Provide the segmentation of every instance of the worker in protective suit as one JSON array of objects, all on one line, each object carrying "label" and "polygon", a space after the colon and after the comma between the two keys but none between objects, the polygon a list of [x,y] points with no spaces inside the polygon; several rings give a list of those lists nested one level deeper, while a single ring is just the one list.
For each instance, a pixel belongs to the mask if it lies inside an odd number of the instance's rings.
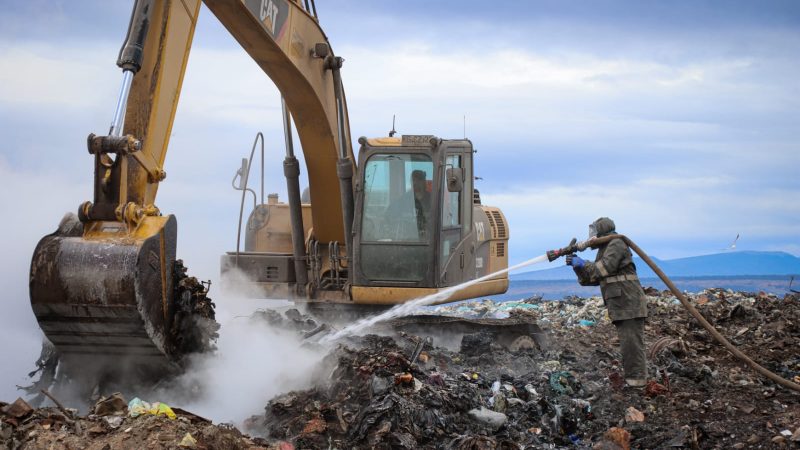
[{"label": "worker in protective suit", "polygon": [[[584,286],[600,286],[603,299],[608,311],[609,316],[616,327],[618,332],[626,382],[629,386],[640,387],[646,384],[647,370],[644,337],[644,325],[647,314],[646,297],[639,281],[630,249],[622,239],[613,239],[607,243],[599,246],[594,263],[585,261],[575,255],[567,255],[567,265],[572,266],[580,284]],[[607,217],[601,217],[589,226],[589,240],[615,233],[615,223]]]}]

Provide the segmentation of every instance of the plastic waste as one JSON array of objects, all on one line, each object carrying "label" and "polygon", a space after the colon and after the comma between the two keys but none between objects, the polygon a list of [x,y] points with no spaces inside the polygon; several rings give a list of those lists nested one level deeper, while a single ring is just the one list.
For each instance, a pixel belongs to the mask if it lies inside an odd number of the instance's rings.
[{"label": "plastic waste", "polygon": [[493,398],[494,402],[493,403],[493,408],[495,412],[505,413],[507,409],[507,400],[505,394],[502,392],[497,392]]},{"label": "plastic waste", "polygon": [[394,383],[397,385],[398,384],[405,384],[413,382],[414,378],[411,373],[399,373],[395,375]]},{"label": "plastic waste", "polygon": [[631,406],[626,409],[625,416],[625,422],[629,423],[636,422],[642,422],[646,419],[643,413],[632,406]]},{"label": "plastic waste", "polygon": [[178,445],[183,448],[196,448],[197,444],[197,440],[189,433],[187,432],[181,440]]},{"label": "plastic waste", "polygon": [[559,394],[573,394],[574,390],[572,386],[575,382],[575,378],[570,372],[564,371],[554,372],[550,375],[549,382],[552,389]]},{"label": "plastic waste", "polygon": [[509,407],[516,406],[523,406],[527,403],[526,402],[518,398],[510,397],[511,398],[506,398],[506,401]]},{"label": "plastic waste", "polygon": [[490,406],[494,407],[495,401],[495,399],[500,390],[501,384],[499,380],[497,380],[491,385],[492,396],[488,401],[489,406]]},{"label": "plastic waste", "polygon": [[123,417],[121,416],[103,416],[103,419],[106,423],[111,429],[115,429],[120,427],[123,421]]},{"label": "plastic waste", "polygon": [[528,394],[531,400],[538,399],[539,395],[535,388],[534,388],[532,384],[526,384],[524,387]]},{"label": "plastic waste", "polygon": [[102,397],[95,405],[93,411],[95,415],[99,416],[120,415],[124,415],[125,411],[126,403],[121,393],[117,392],[107,397]]},{"label": "plastic waste", "polygon": [[137,397],[134,397],[128,404],[128,415],[133,418],[137,417],[144,414],[159,415],[164,415],[171,419],[177,419],[176,415],[169,406],[161,402],[149,403],[143,401]]},{"label": "plastic waste", "polygon": [[470,417],[477,421],[492,427],[497,430],[507,422],[507,415],[497,412],[491,410],[481,406],[481,407],[470,410],[468,413]]},{"label": "plastic waste", "polygon": [[515,302],[511,301],[507,302],[501,304],[497,309],[501,311],[506,311],[514,309],[519,309],[534,310],[542,308],[540,305],[520,302]]},{"label": "plastic waste", "polygon": [[553,416],[550,420],[551,427],[554,433],[563,434],[562,420],[563,414],[562,409],[560,405],[556,404],[552,406],[554,412]]},{"label": "plastic waste", "polygon": [[492,406],[494,411],[504,413],[506,412],[508,404],[508,399],[504,391],[504,390],[510,393],[513,393],[513,386],[506,383],[502,383],[499,379],[493,382],[491,389],[493,394],[488,403]]},{"label": "plastic waste", "polygon": [[596,324],[595,322],[591,320],[582,319],[577,323],[582,326],[593,326]]},{"label": "plastic waste", "polygon": [[573,403],[579,407],[580,407],[584,414],[587,415],[591,414],[592,410],[592,407],[590,402],[586,400],[580,399],[572,399]]}]

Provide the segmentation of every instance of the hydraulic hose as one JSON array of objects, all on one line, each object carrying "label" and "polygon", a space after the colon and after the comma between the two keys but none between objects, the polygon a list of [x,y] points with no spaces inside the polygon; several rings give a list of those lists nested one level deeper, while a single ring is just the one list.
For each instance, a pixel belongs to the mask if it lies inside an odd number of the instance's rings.
[{"label": "hydraulic hose", "polygon": [[678,289],[674,284],[646,253],[627,237],[619,233],[594,239],[587,243],[593,248],[611,241],[618,238],[623,240],[635,253],[639,255],[658,276],[678,299],[681,303],[714,339],[724,347],[732,354],[763,376],[784,387],[795,391],[800,392],[800,385],[784,378],[772,372],[754,361],[728,341],[714,326],[709,323]]}]

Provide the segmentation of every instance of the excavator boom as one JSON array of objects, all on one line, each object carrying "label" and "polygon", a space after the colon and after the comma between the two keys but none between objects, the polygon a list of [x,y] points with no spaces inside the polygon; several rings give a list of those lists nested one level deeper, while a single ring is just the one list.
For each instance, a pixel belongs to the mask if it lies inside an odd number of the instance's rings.
[{"label": "excavator boom", "polygon": [[[174,215],[162,216],[155,204],[158,187],[166,176],[164,168],[171,130],[200,8],[200,0],[136,0],[127,39],[118,59],[124,75],[115,119],[108,136],[89,135],[88,150],[95,160],[94,199],[79,206],[77,215],[67,215],[56,232],[43,238],[35,249],[31,264],[30,291],[32,308],[45,334],[63,355],[122,355],[170,364],[189,352],[209,348],[216,329],[201,285],[186,276],[176,258],[177,226]],[[337,164],[352,160],[352,150],[346,140],[347,122],[343,91],[333,85],[338,62],[314,16],[293,0],[208,1],[207,6],[275,83],[293,114],[303,148],[315,203],[312,212],[317,240],[342,242],[345,236],[340,193],[328,186],[337,184]],[[345,116],[338,120],[337,111],[345,111]]]},{"label": "excavator boom", "polygon": [[336,167],[338,159],[354,160],[349,137],[349,125],[344,104],[344,137],[340,140],[337,122],[337,109],[334,78],[335,60],[328,40],[313,15],[298,3],[290,0],[205,0],[204,2],[224,26],[276,85],[291,112],[304,153],[310,188],[312,218],[316,238],[323,243],[345,241],[341,204]]}]

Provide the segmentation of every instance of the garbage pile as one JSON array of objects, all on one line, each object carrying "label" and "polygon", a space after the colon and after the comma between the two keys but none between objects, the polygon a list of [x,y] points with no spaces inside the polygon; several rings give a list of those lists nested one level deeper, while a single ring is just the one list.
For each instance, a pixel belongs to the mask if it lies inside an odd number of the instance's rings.
[{"label": "garbage pile", "polygon": [[[800,395],[778,387],[752,372],[713,341],[670,293],[648,289],[650,313],[646,330],[649,353],[650,381],[644,389],[625,387],[614,325],[610,323],[600,298],[569,298],[557,303],[534,298],[518,302],[495,303],[487,300],[436,307],[423,312],[473,318],[512,318],[517,314],[535,315],[549,334],[550,347],[503,348],[487,332],[463,335],[459,349],[447,349],[434,343],[419,353],[420,335],[370,336],[348,340],[328,357],[329,368],[318,387],[277,396],[267,404],[265,414],[253,417],[246,425],[246,431],[273,440],[288,441],[300,448],[430,448],[461,449],[586,448],[609,449],[650,448],[774,448],[800,446]],[[742,293],[713,289],[690,295],[692,303],[724,334],[763,365],[790,379],[800,377],[797,345],[800,340],[800,297]]]},{"label": "garbage pile", "polygon": [[[667,448],[800,448],[800,395],[777,386],[751,371],[712,339],[669,292],[647,288],[650,315],[646,327],[650,383],[642,390],[625,386],[615,330],[599,297],[570,297],[558,302],[532,298],[516,302],[475,301],[424,309],[421,314],[446,314],[469,319],[533,319],[547,332],[547,341],[529,339],[532,345],[506,345],[489,329],[448,337],[440,329],[430,335],[380,329],[380,333],[344,339],[320,363],[314,387],[286,393],[265,400],[265,410],[240,425],[246,436],[231,426],[214,424],[176,407],[112,395],[100,400],[90,414],[82,418],[64,407],[33,409],[17,402],[11,405],[0,404],[0,448],[118,448],[419,449],[493,449],[572,448],[615,450]],[[755,360],[785,378],[800,381],[800,295],[782,296],[711,289],[688,295],[692,303],[724,335]],[[294,328],[312,345],[328,328],[291,309],[283,315],[265,311],[253,317],[280,326]]]},{"label": "garbage pile", "polygon": [[176,300],[174,317],[170,332],[172,339],[173,353],[181,355],[196,353],[210,352],[216,349],[215,344],[218,338],[218,331],[221,325],[216,321],[215,304],[207,296],[211,282],[203,282],[194,277],[188,275],[182,260],[178,259],[175,263],[174,272],[174,296]]},{"label": "garbage pile", "polygon": [[136,398],[127,403],[119,393],[98,400],[90,415],[79,416],[77,410],[60,406],[34,409],[21,398],[10,404],[0,402],[0,449],[51,449],[55,450],[78,449],[217,449],[277,449],[281,446],[270,446],[262,439],[244,436],[235,427],[226,425],[213,425],[210,421],[178,408],[172,408],[162,403],[149,403]]}]

